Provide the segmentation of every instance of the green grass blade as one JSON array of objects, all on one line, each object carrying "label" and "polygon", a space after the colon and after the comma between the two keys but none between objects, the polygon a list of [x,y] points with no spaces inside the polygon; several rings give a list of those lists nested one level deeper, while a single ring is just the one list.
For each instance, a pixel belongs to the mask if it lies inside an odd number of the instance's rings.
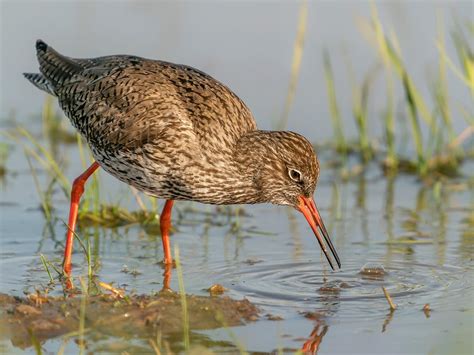
[{"label": "green grass blade", "polygon": [[55,282],[50,272],[49,268],[47,264],[47,262],[43,254],[40,254],[40,258],[43,265],[47,273],[51,283]]},{"label": "green grass blade", "polygon": [[412,136],[414,140],[415,148],[417,156],[418,167],[418,171],[423,175],[426,171],[426,161],[423,150],[423,140],[419,123],[417,113],[417,107],[414,100],[413,96],[406,78],[404,78],[403,83],[403,87],[405,92],[406,98],[408,105],[408,110],[410,122],[412,130]]},{"label": "green grass blade", "polygon": [[295,40],[293,54],[289,86],[285,104],[278,128],[282,130],[286,129],[288,123],[289,113],[295,96],[298,79],[303,53],[306,30],[307,25],[308,5],[307,0],[302,0],[299,13],[297,33]]},{"label": "green grass blade", "polygon": [[384,115],[385,131],[385,135],[387,147],[387,151],[386,164],[388,168],[394,168],[398,165],[398,161],[395,144],[395,129],[394,106],[394,99],[393,78],[392,73],[390,67],[386,67],[386,78],[387,100],[387,105],[386,110]]},{"label": "green grass blade", "polygon": [[30,158],[29,154],[25,149],[24,153],[28,163],[35,186],[35,187],[40,198],[41,203],[46,219],[49,220],[51,219],[50,201],[50,197],[46,196],[46,195],[42,190],[39,183],[35,168],[34,168]]},{"label": "green grass blade", "polygon": [[364,162],[368,162],[372,157],[372,151],[369,138],[368,129],[368,108],[367,110],[370,86],[374,79],[376,73],[376,69],[371,69],[365,75],[363,83],[360,88],[353,82],[353,115],[355,119],[359,134],[359,144],[362,156]]},{"label": "green grass blade", "polygon": [[[56,177],[61,184],[64,190],[69,191],[71,186],[69,182],[62,172],[62,171],[49,151],[40,144],[27,130],[22,127],[18,127],[17,129],[19,133],[27,139],[37,149],[41,152],[45,159],[37,159],[42,165]],[[39,158],[39,154],[35,154],[34,157]]]},{"label": "green grass blade", "polygon": [[184,285],[184,281],[180,259],[179,248],[176,244],[174,251],[174,256],[176,264],[176,268],[178,276],[178,280],[180,296],[181,300],[182,316],[183,324],[183,339],[185,351],[189,351],[190,345],[190,335],[189,318],[187,304],[185,289]]},{"label": "green grass blade", "polygon": [[342,126],[342,122],[336,96],[333,73],[329,53],[325,50],[323,55],[324,69],[325,78],[329,104],[331,115],[331,119],[334,133],[334,137],[336,144],[336,149],[341,152],[347,152],[347,145],[345,140],[343,131]]},{"label": "green grass blade", "polygon": [[31,341],[32,344],[36,354],[38,355],[42,355],[42,349],[41,344],[33,332],[29,327],[28,330],[28,331]]},{"label": "green grass blade", "polygon": [[452,123],[452,119],[449,106],[449,98],[447,92],[446,67],[447,59],[447,54],[445,45],[444,30],[443,20],[439,12],[437,17],[438,29],[438,35],[437,42],[440,53],[438,68],[438,82],[436,86],[436,98],[437,102],[440,112],[442,118],[445,126],[448,130],[449,142],[450,143],[455,139],[455,135]]}]

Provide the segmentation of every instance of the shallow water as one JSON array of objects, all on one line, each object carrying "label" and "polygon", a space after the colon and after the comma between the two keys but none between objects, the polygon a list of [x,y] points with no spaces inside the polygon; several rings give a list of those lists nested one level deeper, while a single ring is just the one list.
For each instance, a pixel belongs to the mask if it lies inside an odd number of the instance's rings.
[{"label": "shallow water", "polygon": [[[376,168],[369,169],[365,176],[348,183],[338,182],[334,171],[325,168],[316,192],[316,200],[342,261],[342,270],[331,271],[303,217],[294,209],[269,205],[244,206],[245,216],[234,217],[217,212],[216,207],[178,202],[174,216],[178,231],[172,236],[172,246],[179,245],[186,293],[204,295],[212,284],[221,284],[227,289],[226,294],[236,299],[247,298],[261,308],[261,320],[244,326],[197,332],[207,340],[197,342],[217,351],[236,351],[237,343],[248,351],[297,350],[310,339],[320,343],[319,352],[379,352],[442,353],[447,349],[468,353],[472,347],[472,338],[463,335],[472,331],[474,286],[472,253],[474,248],[470,204],[473,194],[459,179],[443,184],[439,198],[431,187],[424,187],[412,177],[403,176],[388,180],[380,176]],[[1,227],[2,242],[0,268],[2,274],[0,292],[16,295],[32,292],[49,281],[39,257],[40,253],[55,262],[60,262],[65,228],[60,219],[48,226],[41,211],[31,176],[21,151],[16,151],[11,158],[17,163],[3,181]],[[88,228],[79,230],[81,236],[90,238],[94,263],[99,279],[124,288],[130,293],[147,294],[163,287],[162,270],[158,263],[162,258],[160,237],[146,234],[138,225],[114,229]],[[101,192],[109,202],[120,200],[122,205],[133,210],[139,209],[127,188],[101,172]],[[88,348],[98,350],[121,348],[123,339],[110,337],[105,340],[88,339]],[[54,194],[55,214],[64,221],[67,216],[67,201],[60,191]],[[87,268],[83,253],[76,244],[74,276],[87,275]],[[392,314],[382,291],[383,285],[399,308]],[[57,351],[63,342],[54,339],[42,344],[49,351]],[[2,339],[2,347],[10,352],[16,351],[7,339]],[[171,289],[179,290],[175,269],[171,281]],[[135,339],[135,345],[151,351],[147,342]],[[72,147],[67,147],[64,153],[74,157],[78,152]],[[63,292],[58,285],[50,294],[59,295]],[[423,313],[424,304],[430,304],[431,312]],[[71,351],[76,345],[70,341],[66,348]],[[68,176],[74,176],[75,167],[67,171]],[[226,341],[229,348],[222,348],[220,341]],[[179,337],[167,341],[181,343]],[[280,317],[278,321],[266,319]]]},{"label": "shallow water", "polygon": [[[383,177],[379,168],[371,165],[363,175],[343,183],[329,166],[331,157],[322,154],[322,172],[315,198],[342,261],[342,270],[331,271],[304,217],[292,209],[270,205],[244,206],[247,216],[231,217],[218,212],[213,206],[177,202],[172,219],[178,231],[171,237],[173,247],[179,244],[186,294],[208,295],[207,288],[216,283],[226,287],[226,294],[236,299],[247,298],[261,308],[261,319],[243,326],[193,332],[193,343],[220,352],[236,353],[240,348],[252,352],[291,351],[319,344],[319,353],[472,353],[474,324],[474,244],[472,206],[474,195],[463,177],[442,183],[440,192],[410,176]],[[113,7],[107,2],[28,2],[4,1],[0,4],[2,36],[0,110],[2,130],[11,129],[12,116],[39,136],[42,129],[39,114],[45,97],[19,75],[37,68],[32,44],[41,37],[66,54],[79,57],[127,52],[191,65],[208,72],[231,87],[248,104],[262,129],[274,128],[286,98],[299,6],[299,2],[229,2],[218,6],[213,2],[115,2]],[[295,99],[289,118],[289,129],[304,133],[310,140],[320,143],[332,137],[321,53],[327,48],[332,56],[337,94],[347,137],[356,135],[349,78],[351,66],[358,84],[376,60],[376,52],[357,29],[360,19],[370,19],[370,2],[309,2],[306,44]],[[60,263],[69,201],[56,186],[53,198],[55,220],[48,224],[41,211],[38,194],[21,146],[12,144],[12,152],[7,162],[7,174],[0,181],[0,292],[20,296],[46,286],[49,280],[38,255],[43,254],[52,262]],[[148,235],[139,225],[114,229],[80,228],[79,235],[90,240],[95,270],[100,280],[126,289],[126,293],[149,294],[163,288],[161,240],[157,235]],[[437,13],[441,15],[449,32],[458,16],[473,12],[470,2],[444,2],[434,6],[428,2],[378,2],[382,23],[398,34],[405,63],[424,98],[431,97],[429,80],[437,70]],[[130,339],[124,334],[117,336],[87,337],[90,352],[153,352],[146,339]],[[134,210],[140,209],[129,189],[101,171],[101,199]],[[385,85],[380,75],[369,94],[370,138],[383,136],[381,113],[386,108]],[[453,107],[472,112],[472,98],[462,82],[448,71],[448,85]],[[56,147],[59,160],[67,159],[65,173],[70,180],[81,172],[77,149],[71,145]],[[88,274],[83,252],[75,245],[74,277]],[[401,138],[409,128],[397,120],[397,144],[408,157],[412,146]],[[0,335],[0,353],[36,353],[32,348],[21,350]],[[64,341],[55,337],[42,344],[47,353],[57,353]],[[452,119],[457,134],[467,126],[457,110]],[[391,313],[381,287],[386,288],[399,308]],[[36,163],[40,186],[46,186],[50,180]],[[181,348],[182,336],[166,338],[175,350]],[[78,353],[78,343],[68,340],[65,353]],[[446,35],[448,56],[456,59],[455,48]],[[171,278],[171,289],[178,291],[176,269]],[[472,161],[463,166],[464,176],[474,169]],[[50,294],[62,295],[62,288],[57,284]],[[394,102],[404,101],[402,90],[398,90]],[[431,311],[422,310],[429,303]]]}]

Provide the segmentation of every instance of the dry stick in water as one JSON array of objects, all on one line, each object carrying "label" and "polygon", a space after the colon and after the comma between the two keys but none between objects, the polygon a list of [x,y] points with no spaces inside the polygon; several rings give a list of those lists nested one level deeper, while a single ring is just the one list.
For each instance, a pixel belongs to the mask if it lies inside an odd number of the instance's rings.
[{"label": "dry stick in water", "polygon": [[387,300],[389,304],[391,312],[397,309],[397,305],[393,303],[392,299],[390,295],[386,289],[384,288],[386,287],[382,287],[382,289],[384,293],[385,297]]}]

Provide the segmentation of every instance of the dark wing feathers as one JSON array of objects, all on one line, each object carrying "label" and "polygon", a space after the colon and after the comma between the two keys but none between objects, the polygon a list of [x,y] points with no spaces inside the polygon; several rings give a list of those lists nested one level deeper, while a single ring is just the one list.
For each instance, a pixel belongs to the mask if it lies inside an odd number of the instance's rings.
[{"label": "dark wing feathers", "polygon": [[200,147],[211,154],[215,153],[220,154],[231,153],[234,144],[241,136],[249,131],[256,129],[256,125],[250,112],[243,102],[225,86],[208,75],[191,67],[126,55],[118,55],[87,59],[77,59],[63,56],[41,41],[37,41],[37,53],[41,74],[29,74],[25,75],[33,84],[46,91],[55,93],[62,108],[73,124],[89,142],[96,147],[108,147],[132,149],[157,140],[174,139],[175,135],[188,135],[180,138],[185,140],[192,136],[200,143]]}]

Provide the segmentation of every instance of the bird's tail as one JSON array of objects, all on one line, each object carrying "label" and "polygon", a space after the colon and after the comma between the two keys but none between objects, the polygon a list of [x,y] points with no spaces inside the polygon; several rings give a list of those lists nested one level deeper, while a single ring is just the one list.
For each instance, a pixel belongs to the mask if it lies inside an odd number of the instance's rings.
[{"label": "bird's tail", "polygon": [[54,96],[56,96],[55,91],[54,93],[54,88],[51,84],[42,74],[38,73],[23,73],[26,79],[27,79],[34,85],[41,90],[42,90]]},{"label": "bird's tail", "polygon": [[[40,67],[40,71],[45,80],[50,84],[53,89],[60,87],[65,81],[83,70],[83,67],[71,58],[62,55],[57,52],[51,47],[41,40],[37,40],[36,45],[37,56]],[[26,77],[31,81],[31,78]],[[37,85],[34,81],[33,84]],[[37,78],[36,82],[38,82]]]}]

